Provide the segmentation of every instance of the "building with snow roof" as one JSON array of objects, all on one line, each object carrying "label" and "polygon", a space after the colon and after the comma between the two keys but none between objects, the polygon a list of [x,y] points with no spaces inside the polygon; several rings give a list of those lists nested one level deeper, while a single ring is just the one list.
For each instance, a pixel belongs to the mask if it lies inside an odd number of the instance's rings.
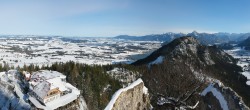
[{"label": "building with snow roof", "polygon": [[[29,89],[30,87],[30,95],[32,99],[32,97],[34,98],[30,101],[36,106],[37,105],[41,105],[50,106],[50,108],[55,108],[66,105],[67,104],[75,100],[79,97],[80,93],[80,91],[76,88],[70,84],[66,82],[66,76],[56,71],[42,70],[38,71],[31,74],[29,84],[30,84]],[[54,103],[64,103],[62,104],[54,105],[56,104]],[[34,101],[35,98],[38,101]],[[67,97],[68,97],[68,99],[64,99]],[[39,102],[40,104],[37,103]]]}]

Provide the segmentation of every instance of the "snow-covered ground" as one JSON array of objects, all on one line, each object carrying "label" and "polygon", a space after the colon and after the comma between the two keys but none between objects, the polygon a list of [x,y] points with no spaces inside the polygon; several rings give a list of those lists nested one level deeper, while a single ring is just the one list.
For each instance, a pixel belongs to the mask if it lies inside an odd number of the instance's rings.
[{"label": "snow-covered ground", "polygon": [[0,94],[0,106],[1,110],[8,110],[12,109],[17,110],[26,110],[31,108],[31,107],[27,101],[27,95],[23,93],[23,92],[20,85],[18,84],[21,84],[19,80],[17,78],[17,74],[16,76],[15,71],[8,71],[7,73],[5,72],[1,72],[0,75]]},{"label": "snow-covered ground", "polygon": [[2,37],[0,40],[0,64],[7,64],[14,67],[32,64],[41,66],[44,65],[50,65],[56,62],[63,62],[72,61],[89,64],[110,64],[120,62],[128,62],[128,63],[132,62],[137,59],[131,59],[130,56],[141,54],[157,49],[161,46],[160,42],[139,41],[135,41],[121,40],[109,38],[81,38],[73,39],[74,43],[71,38],[66,38],[71,40],[66,40],[61,37],[41,37],[31,36],[33,37],[25,36],[20,37],[18,36]]},{"label": "snow-covered ground", "polygon": [[227,50],[224,52],[226,52],[232,56],[237,59],[239,59],[238,63],[236,64],[242,67],[243,68],[243,72],[241,74],[245,76],[245,77],[249,80],[245,83],[250,86],[250,51],[244,49],[239,47],[237,47],[231,50]]}]

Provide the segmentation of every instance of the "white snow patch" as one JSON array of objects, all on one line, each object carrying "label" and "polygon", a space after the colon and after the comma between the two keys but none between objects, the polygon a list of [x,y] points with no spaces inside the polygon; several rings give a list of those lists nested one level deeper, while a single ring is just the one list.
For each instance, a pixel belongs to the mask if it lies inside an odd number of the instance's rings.
[{"label": "white snow patch", "polygon": [[87,105],[83,97],[80,97],[80,101],[79,108],[81,110],[88,110]]},{"label": "white snow patch", "polygon": [[212,92],[213,95],[217,98],[220,103],[222,109],[225,110],[229,110],[227,103],[224,97],[221,92],[220,92],[215,88],[214,88],[213,84],[211,84],[200,94],[203,96],[205,96],[207,93]]},{"label": "white snow patch", "polygon": [[[120,95],[121,93],[128,90],[133,88],[141,83],[143,83],[142,79],[140,78],[135,81],[130,85],[128,87],[119,89],[112,97],[111,101],[110,101],[104,110],[112,110],[113,106],[117,99]],[[145,86],[143,89],[144,94],[145,93],[147,93],[147,89]]]},{"label": "white snow patch", "polygon": [[[165,104],[171,104],[171,102],[167,99],[163,97],[159,97],[161,98],[158,98],[157,102],[158,103],[156,104],[161,106]],[[172,97],[167,97],[170,99],[172,99]]]},{"label": "white snow patch", "polygon": [[143,88],[143,92],[144,94],[148,94],[148,88],[144,86]]},{"label": "white snow patch", "polygon": [[163,62],[164,57],[163,56],[159,56],[158,58],[150,63],[148,64],[159,64]]},{"label": "white snow patch", "polygon": [[246,84],[250,86],[250,81],[247,81]]},{"label": "white snow patch", "polygon": [[193,106],[187,106],[189,107],[187,108],[194,109],[198,106],[199,102],[199,101]]},{"label": "white snow patch", "polygon": [[248,71],[244,71],[246,72],[242,72],[242,76],[243,75],[248,79],[250,79],[250,72]]},{"label": "white snow patch", "polygon": [[157,59],[149,63],[148,65],[149,69],[151,65],[155,64],[159,64],[163,62],[164,58],[164,56],[159,56]]}]

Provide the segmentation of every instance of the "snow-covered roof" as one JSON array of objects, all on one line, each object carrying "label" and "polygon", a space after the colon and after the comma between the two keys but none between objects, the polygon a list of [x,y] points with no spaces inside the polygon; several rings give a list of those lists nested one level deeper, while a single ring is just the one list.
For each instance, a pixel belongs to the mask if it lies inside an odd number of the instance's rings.
[{"label": "snow-covered roof", "polygon": [[66,91],[67,89],[65,86],[64,82],[62,82],[61,78],[57,77],[52,79],[47,80],[47,82],[49,82],[51,84],[50,89],[60,88],[58,89],[61,91]]},{"label": "snow-covered roof", "polygon": [[58,99],[56,99],[50,102],[46,103],[46,106],[51,108],[53,109],[57,109],[59,107],[66,105],[71,102],[77,99],[77,98],[80,94],[80,91],[76,88],[70,84],[68,83],[66,83],[67,88],[73,89],[72,90],[72,92],[63,96],[62,96]]},{"label": "snow-covered roof", "polygon": [[30,83],[31,87],[30,88],[34,91],[37,96],[43,99],[47,95],[50,90],[59,88],[58,89],[61,91],[64,91],[71,90],[71,92],[61,96],[58,98],[53,100],[46,103],[45,104],[46,106],[41,105],[37,98],[33,98],[34,97],[32,96],[29,96],[32,97],[32,98],[29,98],[32,103],[37,107],[42,109],[49,110],[55,109],[62,106],[66,105],[71,102],[77,99],[80,94],[80,91],[76,88],[70,84],[66,82],[65,81],[66,76],[61,73],[55,71],[41,70],[42,71],[35,72],[31,75],[31,79],[29,83]]},{"label": "snow-covered roof", "polygon": [[33,90],[40,98],[44,98],[47,94],[50,89],[50,85],[51,86],[49,82],[45,81],[38,83],[34,88]]},{"label": "snow-covered roof", "polygon": [[29,96],[29,100],[38,108],[40,108],[46,110],[51,110],[56,109],[62,106],[66,105],[71,102],[77,99],[80,94],[80,91],[76,88],[70,84],[68,83],[67,83],[64,85],[68,88],[72,89],[72,92],[63,96],[62,96],[59,98],[49,102],[45,104],[47,106],[41,105],[41,104],[37,99],[32,96]]},{"label": "snow-covered roof", "polygon": [[[65,79],[67,77],[61,73],[57,72],[57,71],[41,70],[40,71],[34,72],[32,74],[30,80],[30,84],[34,86],[35,86],[39,83],[45,81],[47,81],[51,83],[55,82],[57,85],[59,82],[63,82],[58,80],[61,79]],[[57,79],[58,77],[59,79]]]},{"label": "snow-covered roof", "polygon": [[58,88],[60,91],[64,91],[68,90],[65,85],[65,84],[66,83],[61,80],[67,77],[61,73],[60,73],[56,71],[41,70],[41,71],[34,72],[31,76],[30,83],[34,92],[41,98],[44,98],[47,94],[49,91],[50,90]]},{"label": "snow-covered roof", "polygon": [[17,72],[17,70],[10,70],[6,73],[11,74],[16,74]]},{"label": "snow-covered roof", "polygon": [[[121,93],[130,89],[131,89],[140,84],[143,83],[142,79],[140,78],[135,81],[130,85],[128,87],[119,89],[112,97],[111,101],[110,101],[104,110],[112,110],[113,106],[117,99],[120,95]],[[147,94],[147,89],[145,86],[143,89],[143,93],[146,94]]]},{"label": "snow-covered roof", "polygon": [[66,76],[61,73],[60,73],[56,71],[42,70],[35,72],[32,73],[31,79],[37,79],[35,78],[39,79],[43,78],[41,79],[45,80],[51,79],[57,77],[66,78]]}]

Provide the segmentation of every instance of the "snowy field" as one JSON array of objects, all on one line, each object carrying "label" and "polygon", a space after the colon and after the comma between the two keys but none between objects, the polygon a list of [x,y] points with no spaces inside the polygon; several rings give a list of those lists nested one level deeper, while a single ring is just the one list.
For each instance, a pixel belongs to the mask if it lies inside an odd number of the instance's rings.
[{"label": "snowy field", "polygon": [[7,64],[14,67],[33,64],[39,66],[46,65],[50,65],[56,62],[65,62],[72,61],[81,63],[92,64],[109,64],[123,62],[130,63],[138,59],[131,59],[131,56],[142,54],[151,51],[155,50],[161,46],[161,42],[137,41],[131,41],[119,39],[107,38],[74,38],[52,37],[28,36],[0,36],[0,62],[2,65]]},{"label": "snowy field", "polygon": [[248,81],[245,83],[248,85],[250,85],[250,51],[242,49],[243,48],[238,47],[236,48],[235,48],[231,50],[227,50],[224,52],[226,52],[232,56],[237,59],[239,59],[238,63],[236,64],[242,67],[243,68],[243,72],[241,74],[245,76],[246,78],[247,76]]}]

